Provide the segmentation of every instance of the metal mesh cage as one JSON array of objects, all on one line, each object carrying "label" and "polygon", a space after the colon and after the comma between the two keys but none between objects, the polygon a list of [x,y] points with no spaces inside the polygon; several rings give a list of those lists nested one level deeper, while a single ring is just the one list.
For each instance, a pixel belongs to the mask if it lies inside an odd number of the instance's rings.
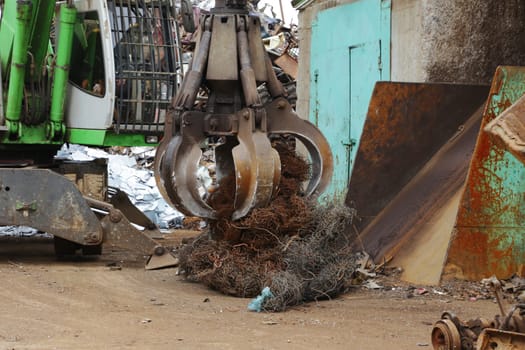
[{"label": "metal mesh cage", "polygon": [[123,0],[119,1],[108,1],[113,39],[116,76],[115,126],[116,132],[136,131],[147,132],[158,132],[162,130],[167,110],[171,100],[176,91],[178,79],[182,74],[181,53],[179,42],[178,27],[175,21],[175,8],[170,1],[158,1],[146,0],[140,1]]}]

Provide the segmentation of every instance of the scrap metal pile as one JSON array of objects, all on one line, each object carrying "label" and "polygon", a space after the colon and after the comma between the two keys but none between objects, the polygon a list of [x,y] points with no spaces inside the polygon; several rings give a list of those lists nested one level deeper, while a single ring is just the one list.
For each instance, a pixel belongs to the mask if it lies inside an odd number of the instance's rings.
[{"label": "scrap metal pile", "polygon": [[525,304],[521,302],[510,306],[505,303],[502,291],[501,283],[494,277],[483,281],[493,290],[500,309],[501,315],[497,315],[491,320],[480,318],[470,320],[466,322],[461,321],[457,316],[450,312],[443,313],[440,320],[435,323],[431,334],[432,344],[435,350],[468,350],[475,349],[479,350],[504,349],[521,349],[525,348]]},{"label": "scrap metal pile", "polygon": [[[267,207],[254,209],[249,215],[239,221],[231,221],[226,214],[216,221],[210,221],[208,230],[181,248],[179,252],[180,268],[187,279],[202,283],[225,294],[242,297],[253,297],[259,294],[265,287],[269,287],[272,297],[265,299],[261,306],[264,311],[282,311],[291,306],[309,301],[334,297],[347,291],[355,278],[355,272],[359,265],[360,255],[352,253],[350,249],[354,237],[347,232],[355,215],[355,211],[346,207],[327,208],[317,206],[307,198],[300,195],[301,184],[308,177],[309,165],[284,144],[276,146],[282,162],[282,177],[279,192]],[[225,213],[232,210],[228,195],[218,192],[209,197],[211,201],[223,200],[222,206],[216,202],[219,207],[218,211]]]},{"label": "scrap metal pile", "polygon": [[[292,23],[286,24],[280,19],[277,16],[273,10],[272,6],[262,1],[249,1],[247,4],[250,14],[259,18],[261,26],[261,38],[265,48],[272,62],[272,65],[276,75],[286,92],[286,97],[291,106],[295,109],[297,100],[296,89],[296,81],[298,73],[299,43],[297,25]],[[180,26],[183,61],[185,64],[185,72],[194,53],[198,36],[198,23],[193,23],[194,19],[198,19],[201,15],[210,13],[211,8],[209,0],[203,0],[193,7],[193,17],[190,25],[188,16],[181,15],[179,23],[186,23]],[[264,84],[257,87],[260,98],[263,104],[271,100],[270,93]],[[201,92],[198,97],[199,103],[205,103],[206,97],[206,92]],[[187,2],[183,1],[183,5]]]}]

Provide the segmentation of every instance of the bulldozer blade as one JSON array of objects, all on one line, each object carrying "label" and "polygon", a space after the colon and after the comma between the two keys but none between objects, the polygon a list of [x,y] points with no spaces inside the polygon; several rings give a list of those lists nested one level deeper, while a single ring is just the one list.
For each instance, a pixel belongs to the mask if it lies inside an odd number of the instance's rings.
[{"label": "bulldozer blade", "polygon": [[82,195],[74,183],[63,176],[48,169],[26,169],[0,168],[0,225],[29,226],[81,245],[97,245],[101,243],[104,235],[103,230],[97,217],[85,201]]},{"label": "bulldozer blade", "polygon": [[[440,231],[431,225],[442,215],[454,216],[457,210],[458,194],[466,177],[470,156],[474,148],[481,113],[476,114],[486,97],[489,87],[451,84],[378,82],[373,92],[345,202],[356,209],[361,220],[353,223],[360,234],[360,246],[355,248],[363,249],[371,255],[376,262],[383,262],[404,251],[408,243],[415,242],[429,232]],[[423,253],[423,259],[427,259],[426,265],[419,261],[413,265],[438,270],[432,275],[425,276],[427,283],[438,283],[450,230],[440,256],[435,246]],[[438,258],[438,267],[429,266],[435,263]]]},{"label": "bulldozer blade", "polygon": [[482,129],[520,98],[525,92],[525,67],[498,67],[493,79],[488,100],[484,111],[482,123],[474,154],[471,161],[465,189],[461,201],[442,279],[457,278],[476,280],[494,275],[500,279],[506,279],[519,270],[525,259],[524,231],[525,227],[525,181],[525,168],[522,163]]},{"label": "bulldozer blade", "polygon": [[245,110],[240,113],[244,116],[239,119],[239,131],[237,136],[239,144],[232,149],[232,153],[235,166],[236,189],[234,206],[235,210],[231,219],[236,220],[241,218],[248,214],[251,209],[268,205],[279,184],[280,172],[280,159],[277,151],[273,149],[266,133],[254,129],[255,119],[252,110]]}]

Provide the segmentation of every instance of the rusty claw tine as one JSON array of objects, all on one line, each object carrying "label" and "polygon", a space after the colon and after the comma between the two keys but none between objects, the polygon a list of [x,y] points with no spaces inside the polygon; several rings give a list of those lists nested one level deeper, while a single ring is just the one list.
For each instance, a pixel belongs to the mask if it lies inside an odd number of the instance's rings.
[{"label": "rusty claw tine", "polygon": [[326,139],[319,130],[313,124],[306,120],[302,119],[294,112],[286,99],[282,98],[278,98],[265,106],[268,119],[268,133],[283,134],[291,134],[301,141],[307,149],[312,163],[312,171],[311,178],[307,186],[305,196],[318,195],[323,192],[330,182],[333,171],[333,163],[332,154],[328,143]]},{"label": "rusty claw tine", "polygon": [[[220,184],[224,181],[235,175],[235,167],[232,152],[233,148],[238,145],[238,140],[234,137],[227,137],[225,143],[216,147],[215,150],[216,174],[217,178],[217,183]],[[234,193],[230,193],[229,195],[234,195]],[[231,190],[233,191],[236,189],[232,188]]]},{"label": "rusty claw tine", "polygon": [[169,199],[163,179],[161,175],[161,166],[163,157],[165,153],[166,148],[168,144],[168,140],[164,139],[158,145],[156,150],[154,162],[153,167],[156,184],[162,196],[166,201]]},{"label": "rusty claw tine", "polygon": [[231,219],[235,220],[244,217],[251,209],[267,205],[271,199],[277,187],[280,176],[280,159],[276,150],[272,148],[266,133],[259,131],[254,131],[254,112],[246,109],[240,112],[238,137],[239,145],[235,146],[232,151],[235,167],[236,182],[235,209]]},{"label": "rusty claw tine", "polygon": [[179,211],[187,215],[197,216],[211,219],[215,219],[215,212],[201,197],[199,193],[199,184],[197,176],[197,172],[202,152],[198,143],[185,135],[180,135],[174,137],[170,140],[162,157],[160,169],[165,191],[168,197],[167,199],[173,203]]}]

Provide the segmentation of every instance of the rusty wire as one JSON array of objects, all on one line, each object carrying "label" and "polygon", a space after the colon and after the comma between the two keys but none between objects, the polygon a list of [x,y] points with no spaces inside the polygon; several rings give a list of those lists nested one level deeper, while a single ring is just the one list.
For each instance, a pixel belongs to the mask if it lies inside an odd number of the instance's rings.
[{"label": "rusty wire", "polygon": [[[350,244],[354,239],[350,229],[355,214],[354,210],[344,206],[336,207],[316,206],[308,199],[300,195],[301,183],[308,178],[310,169],[307,162],[285,147],[276,147],[280,153],[282,164],[282,176],[280,190],[268,207],[254,209],[247,217],[235,222],[224,218],[212,223],[208,231],[203,233],[189,244],[182,247],[179,252],[180,267],[187,279],[202,283],[225,294],[242,297],[253,297],[259,294],[264,287],[269,286],[275,298],[264,301],[263,308],[268,311],[282,311],[291,306],[309,301],[334,297],[348,290],[357,264],[356,254],[351,251]],[[215,203],[221,201],[216,194]]]},{"label": "rusty wire", "polygon": [[355,210],[341,206],[339,207],[318,207],[315,211],[311,224],[301,229],[301,236],[290,243],[284,253],[283,260],[285,264],[285,270],[272,276],[270,286],[275,298],[266,300],[262,307],[268,311],[281,311],[289,307],[303,302],[331,298],[345,292],[350,288],[358,262],[359,255],[354,253],[350,248],[353,237],[347,232],[355,215]]}]

